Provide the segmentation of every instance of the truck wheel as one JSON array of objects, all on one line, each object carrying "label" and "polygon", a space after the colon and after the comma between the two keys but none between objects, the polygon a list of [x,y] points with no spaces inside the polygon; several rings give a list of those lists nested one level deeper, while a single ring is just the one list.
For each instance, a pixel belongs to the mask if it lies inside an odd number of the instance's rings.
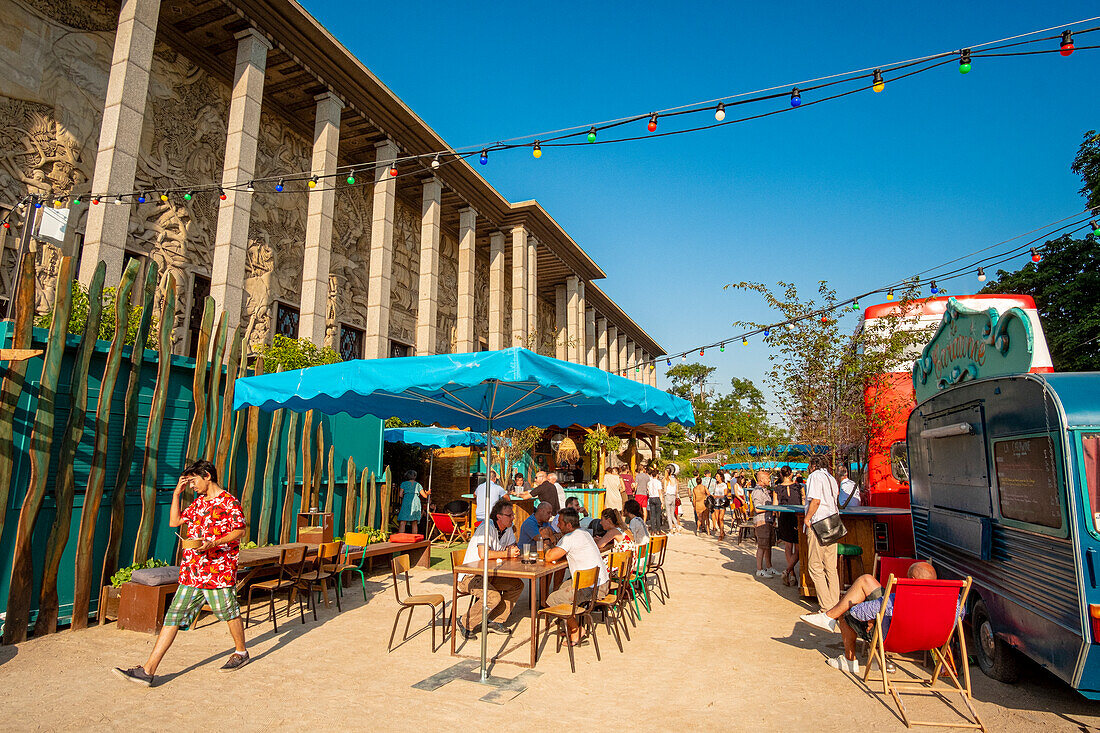
[{"label": "truck wheel", "polygon": [[971,621],[974,647],[979,666],[988,677],[1004,683],[1015,683],[1019,677],[1018,652],[1003,640],[994,634],[989,614],[984,602],[980,600],[974,606]]}]

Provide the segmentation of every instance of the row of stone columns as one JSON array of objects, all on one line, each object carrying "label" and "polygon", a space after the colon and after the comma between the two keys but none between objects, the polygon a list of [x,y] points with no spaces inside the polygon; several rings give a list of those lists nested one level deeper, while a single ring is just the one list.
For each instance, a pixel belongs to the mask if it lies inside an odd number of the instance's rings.
[{"label": "row of stone columns", "polygon": [[[254,28],[239,32],[229,115],[222,180],[227,198],[219,204],[210,291],[231,327],[240,323],[252,193],[230,187],[254,177],[267,56],[272,44]],[[133,191],[161,0],[130,0],[121,6],[93,181],[95,192]],[[329,276],[336,188],[330,183],[337,169],[343,101],[332,91],[317,95],[311,172],[326,181],[308,194],[299,333],[319,345],[325,341],[329,293]],[[512,335],[504,332],[505,261],[507,233],[490,232],[488,348],[495,350],[518,344],[530,345],[538,330],[538,242],[523,223],[511,228]],[[586,303],[585,281],[574,274],[555,289],[555,352],[557,357],[642,379],[632,368],[647,355]],[[387,138],[376,145],[364,357],[377,359],[388,355],[396,183],[385,164],[400,155],[396,144]],[[437,351],[442,182],[433,177],[423,182],[419,292],[415,341],[417,355],[433,354]],[[115,282],[121,275],[131,207],[100,206],[89,208],[80,277],[87,284],[99,259],[107,263],[107,282]],[[456,351],[469,352],[476,350],[475,308],[477,211],[468,207],[459,211]]]}]

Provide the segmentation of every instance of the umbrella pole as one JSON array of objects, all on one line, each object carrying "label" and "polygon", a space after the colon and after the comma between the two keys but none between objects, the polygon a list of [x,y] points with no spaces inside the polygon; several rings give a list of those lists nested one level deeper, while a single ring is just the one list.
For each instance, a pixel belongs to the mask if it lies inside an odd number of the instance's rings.
[{"label": "umbrella pole", "polygon": [[[489,546],[488,539],[489,530],[488,523],[490,519],[489,512],[492,507],[486,506],[484,512],[486,527],[483,546],[484,550],[482,585],[482,608],[480,676],[482,682],[487,681],[487,639],[488,605]],[[487,503],[492,493],[491,488],[492,462],[492,420],[491,412],[487,419],[487,458],[486,491],[485,498]]]}]

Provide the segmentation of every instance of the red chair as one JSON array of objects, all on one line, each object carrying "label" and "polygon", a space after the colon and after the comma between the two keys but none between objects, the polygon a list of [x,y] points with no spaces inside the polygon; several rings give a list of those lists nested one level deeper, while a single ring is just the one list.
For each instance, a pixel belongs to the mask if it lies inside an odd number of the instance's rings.
[{"label": "red chair", "polygon": [[457,517],[444,513],[438,513],[432,512],[430,516],[432,522],[434,535],[430,541],[434,541],[442,537],[444,547],[449,547],[458,542],[469,540],[465,518]]},{"label": "red chair", "polygon": [[[971,690],[966,648],[960,610],[964,609],[971,582],[969,576],[965,581],[898,578],[891,574],[885,586],[884,601],[877,617],[863,682],[868,683],[872,662],[877,661],[882,674],[883,692],[892,696],[907,727],[915,725],[974,728],[985,731],[985,727],[971,704]],[[938,694],[940,690],[934,688],[942,673],[954,684],[944,691],[959,693],[975,722],[949,723],[911,720],[901,700],[902,690],[916,690]],[[892,681],[886,670],[886,653],[907,654],[918,651],[930,652],[936,664],[929,678],[913,682]],[[950,646],[957,639],[960,655],[959,659],[963,680],[959,680]],[[892,614],[887,618],[886,611],[892,597]]]},{"label": "red chair", "polygon": [[909,568],[920,560],[915,558],[901,558],[876,556],[873,569],[873,575],[878,581],[880,585],[885,586],[889,577],[891,574],[898,578],[906,578],[908,574]]}]

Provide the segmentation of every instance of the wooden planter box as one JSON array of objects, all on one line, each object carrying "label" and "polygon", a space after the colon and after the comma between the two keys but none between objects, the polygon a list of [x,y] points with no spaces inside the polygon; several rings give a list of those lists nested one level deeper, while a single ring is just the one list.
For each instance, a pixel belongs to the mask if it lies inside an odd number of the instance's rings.
[{"label": "wooden planter box", "polygon": [[158,586],[147,586],[131,582],[122,584],[118,616],[118,627],[122,629],[154,634],[158,633],[163,623],[169,600],[178,588],[178,584],[174,583]]},{"label": "wooden planter box", "polygon": [[99,607],[97,617],[99,623],[103,623],[106,621],[114,621],[118,619],[121,591],[119,588],[110,585],[102,587],[101,593],[99,599]]}]

